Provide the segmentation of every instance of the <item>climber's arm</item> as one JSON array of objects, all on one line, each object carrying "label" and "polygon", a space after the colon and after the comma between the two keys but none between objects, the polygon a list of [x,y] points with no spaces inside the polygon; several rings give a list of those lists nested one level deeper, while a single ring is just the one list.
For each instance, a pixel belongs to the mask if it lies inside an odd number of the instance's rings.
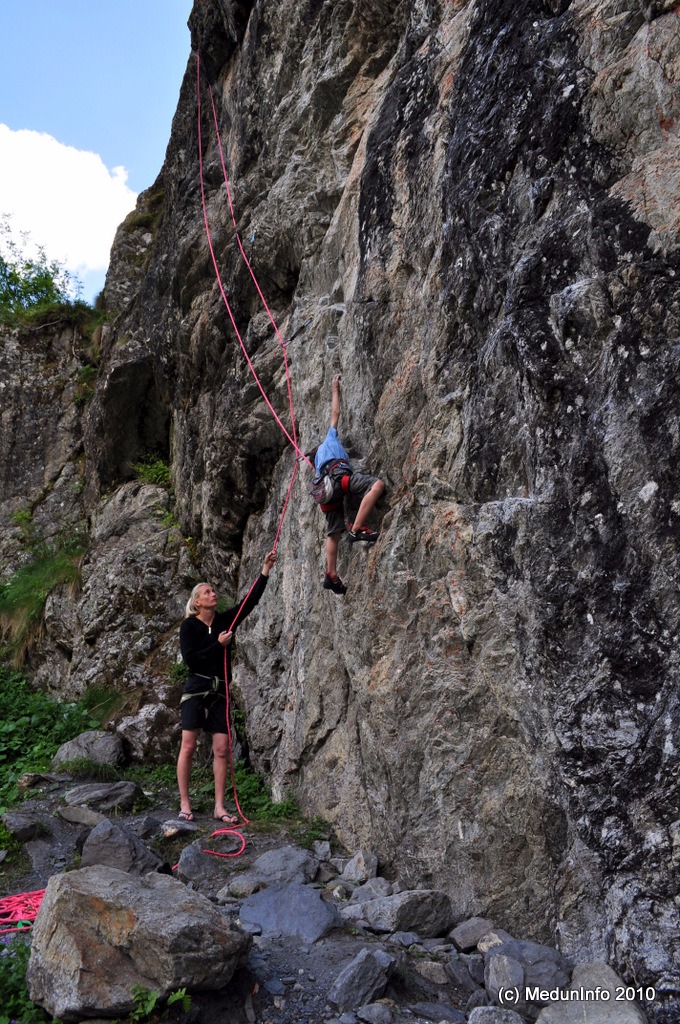
[{"label": "climber's arm", "polygon": [[340,379],[341,375],[337,372],[332,379],[332,390],[331,415],[330,424],[332,428],[337,429],[340,413],[340,392],[339,394]]}]

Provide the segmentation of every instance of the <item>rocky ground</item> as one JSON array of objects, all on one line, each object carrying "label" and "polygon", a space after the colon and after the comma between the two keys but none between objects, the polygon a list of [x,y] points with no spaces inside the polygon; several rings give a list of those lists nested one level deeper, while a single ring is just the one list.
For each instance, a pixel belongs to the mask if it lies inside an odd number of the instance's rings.
[{"label": "rocky ground", "polygon": [[[424,947],[414,948],[410,958],[401,945],[389,944],[361,926],[335,929],[318,941],[306,942],[290,936],[274,937],[255,935],[249,958],[224,989],[192,993],[190,1011],[185,1013],[177,1006],[168,1010],[169,1019],[187,1024],[251,1024],[314,1024],[340,1020],[345,1024],[362,1019],[379,1022],[400,1021],[466,1020],[461,1013],[471,993],[448,979],[445,985],[432,984],[407,966],[413,956],[427,958]],[[0,865],[0,892],[2,896],[43,889],[53,874],[80,866],[84,843],[96,823],[106,816],[93,808],[105,802],[92,796],[89,805],[63,805],[64,796],[79,785],[90,785],[62,773],[30,777],[32,793],[19,809],[2,817],[8,828],[23,844],[26,855],[19,868]],[[108,819],[137,835],[153,835],[148,847],[170,861],[181,856],[181,850],[197,840],[220,852],[236,851],[240,845],[233,835],[210,837],[217,826],[210,814],[196,814],[194,824],[185,826],[177,821],[174,793],[160,791],[143,814],[117,806]],[[386,949],[402,963],[378,1003],[361,1019],[351,1012],[341,1013],[328,1004],[328,994],[341,971],[363,950]],[[245,874],[262,854],[308,842],[303,829],[293,823],[265,826],[256,822],[241,829],[247,845],[239,858],[212,862],[224,882],[228,876]],[[418,1015],[416,1003],[429,1004],[426,1017]],[[101,794],[110,789],[110,784],[90,784]],[[210,889],[204,878],[188,884]],[[340,874],[329,865],[325,876]],[[337,859],[338,866],[349,859],[346,855]],[[453,945],[429,942],[445,949]]]},{"label": "rocky ground", "polygon": [[[131,782],[104,783],[84,782],[58,771],[25,779],[29,794],[19,808],[2,816],[6,828],[24,847],[26,858],[7,858],[0,866],[2,896],[44,888],[53,874],[104,864],[140,876],[149,871],[170,873],[207,898],[254,937],[247,959],[222,989],[192,993],[189,1011],[176,1004],[167,1010],[167,1020],[182,1024],[382,1024],[454,1022],[476,1024],[522,1024],[523,1019],[558,1024],[573,1019],[558,1014],[575,1008],[557,1006],[557,1017],[536,1003],[520,1006],[522,1015],[497,1006],[499,986],[515,979],[548,987],[568,984],[572,969],[554,949],[516,940],[484,919],[453,922],[448,898],[442,893],[406,890],[397,880],[377,876],[377,859],[370,853],[349,854],[295,822],[265,827],[257,823],[241,828],[246,848],[236,857],[211,857],[205,852],[236,853],[241,845],[238,833],[219,833],[211,815],[198,813],[190,824],[178,821],[174,792],[158,790],[151,798]],[[582,1017],[592,1023],[642,1024],[646,1019],[637,1007],[623,1004],[615,1017]],[[335,922],[318,925],[317,910],[307,911],[303,899],[313,888],[322,894],[318,904]],[[618,980],[606,965],[597,965],[597,979],[612,985]]]}]

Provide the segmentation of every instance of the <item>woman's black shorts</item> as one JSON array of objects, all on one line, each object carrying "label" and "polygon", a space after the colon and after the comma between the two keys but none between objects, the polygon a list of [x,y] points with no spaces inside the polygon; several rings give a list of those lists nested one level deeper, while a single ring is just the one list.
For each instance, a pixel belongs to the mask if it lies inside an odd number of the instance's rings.
[{"label": "woman's black shorts", "polygon": [[203,729],[211,734],[228,732],[226,714],[226,697],[224,693],[217,692],[204,695],[199,693],[182,702],[180,708],[182,730],[194,731]]}]

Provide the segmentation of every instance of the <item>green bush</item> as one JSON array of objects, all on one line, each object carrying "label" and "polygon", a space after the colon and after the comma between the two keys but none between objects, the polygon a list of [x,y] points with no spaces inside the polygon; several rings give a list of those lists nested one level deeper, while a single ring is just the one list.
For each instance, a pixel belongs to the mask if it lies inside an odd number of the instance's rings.
[{"label": "green bush", "polygon": [[0,665],[0,814],[18,801],[17,781],[24,773],[45,771],[59,746],[95,725],[86,710],[76,704],[54,701],[41,691],[34,691],[22,675]]},{"label": "green bush", "polygon": [[25,977],[30,951],[30,943],[24,938],[18,936],[0,945],[0,1024],[57,1024],[52,1017],[30,1000],[26,986]]}]

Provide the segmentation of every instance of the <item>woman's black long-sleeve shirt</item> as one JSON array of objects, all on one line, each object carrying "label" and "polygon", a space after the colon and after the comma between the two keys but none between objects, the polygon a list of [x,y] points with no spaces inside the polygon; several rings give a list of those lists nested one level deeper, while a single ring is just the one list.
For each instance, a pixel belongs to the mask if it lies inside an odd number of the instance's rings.
[{"label": "woman's black long-sleeve shirt", "polygon": [[[189,678],[185,687],[185,692],[199,692],[206,688],[206,678],[202,679],[196,677],[216,677],[224,681],[224,648],[217,639],[220,633],[231,628],[233,633],[243,620],[257,605],[267,585],[268,577],[261,574],[239,613],[240,604],[220,613],[216,613],[210,627],[195,616],[189,616],[182,623],[180,629],[180,647],[182,656],[190,671]],[[227,681],[231,683],[231,644],[226,646],[227,664]],[[238,618],[232,628],[232,623],[238,612]]]}]

